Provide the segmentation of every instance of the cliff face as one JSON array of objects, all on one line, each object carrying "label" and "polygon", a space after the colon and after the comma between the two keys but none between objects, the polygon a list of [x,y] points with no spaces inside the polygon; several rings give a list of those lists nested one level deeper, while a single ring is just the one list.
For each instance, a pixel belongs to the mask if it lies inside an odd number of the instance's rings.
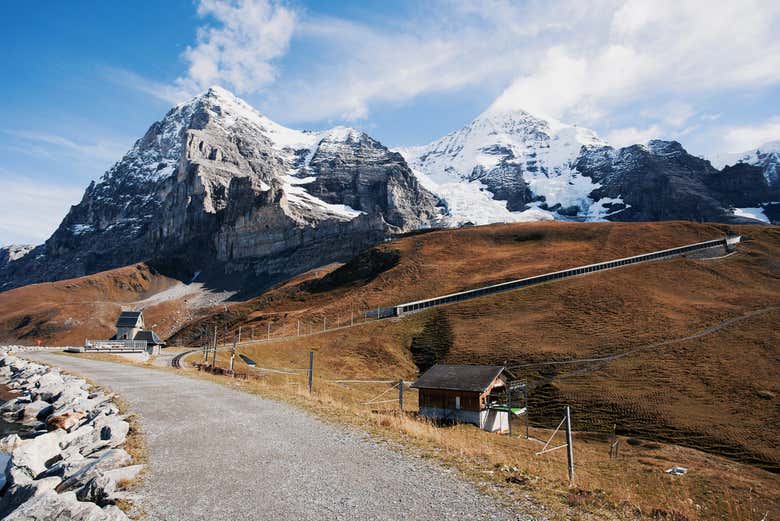
[{"label": "cliff face", "polygon": [[263,281],[275,280],[321,264],[347,258],[390,235],[434,224],[438,217],[437,198],[420,186],[402,158],[360,131],[342,128],[321,132],[300,132],[277,125],[225,90],[213,87],[208,92],[171,110],[162,120],[154,124],[121,161],[88,187],[79,205],[73,206],[57,230],[44,245],[0,269],[0,285],[4,289],[35,282],[79,276],[154,258],[164,265],[174,264],[183,272],[205,271],[217,276],[241,272]]}]

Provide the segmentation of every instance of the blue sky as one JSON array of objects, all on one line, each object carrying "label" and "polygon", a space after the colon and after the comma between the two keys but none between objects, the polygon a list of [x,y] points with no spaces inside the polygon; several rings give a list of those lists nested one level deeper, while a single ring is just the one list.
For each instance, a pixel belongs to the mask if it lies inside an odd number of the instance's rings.
[{"label": "blue sky", "polygon": [[616,146],[658,137],[679,139],[692,153],[703,155],[744,150],[780,138],[780,7],[772,1],[716,2],[697,0],[572,0],[526,1],[326,2],[251,0],[167,0],[163,2],[19,2],[7,5],[0,23],[3,80],[0,84],[0,181],[5,193],[0,216],[0,244],[44,241],[91,180],[97,178],[173,105],[215,83],[232,90],[274,120],[296,128],[323,128],[342,123],[363,129],[389,146],[424,144],[460,127],[491,106],[525,110],[592,128]]}]

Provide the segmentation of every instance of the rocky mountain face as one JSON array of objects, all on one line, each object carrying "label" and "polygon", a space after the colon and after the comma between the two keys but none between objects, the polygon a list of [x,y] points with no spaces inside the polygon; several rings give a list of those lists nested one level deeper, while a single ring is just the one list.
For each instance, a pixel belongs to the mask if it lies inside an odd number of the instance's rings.
[{"label": "rocky mountain face", "polygon": [[587,221],[648,221],[678,219],[740,223],[780,223],[780,141],[742,154],[725,155],[711,162],[690,154],[677,142],[656,140],[623,148],[612,147],[590,130],[525,112],[488,110],[463,128],[425,146],[389,150],[366,134],[344,126],[317,132],[291,130],[273,122],[225,90],[216,87],[165,114],[98,182],[93,182],[44,245],[0,249],[0,289],[83,275],[140,261],[151,261],[158,270],[182,278],[201,273],[201,279],[222,287],[257,288],[324,263],[350,258],[362,249],[395,234],[426,227],[553,219]]},{"label": "rocky mountain face", "polygon": [[20,244],[22,245],[13,244],[5,247],[0,247],[0,270],[1,270],[10,263],[23,257],[35,248],[35,245]]},{"label": "rocky mountain face", "polygon": [[345,259],[391,235],[437,224],[440,213],[439,200],[419,184],[402,157],[361,132],[343,127],[321,132],[297,132],[274,123],[225,90],[217,87],[173,109],[161,120],[153,124],[132,149],[97,182],[90,183],[80,203],[73,206],[51,238],[25,256],[0,266],[0,287],[7,289],[28,283],[73,277],[150,259],[185,276],[199,271],[217,280],[221,278],[262,285],[328,262]]},{"label": "rocky mountain face", "polygon": [[645,221],[678,219],[730,222],[777,222],[780,197],[777,169],[778,151],[767,148],[746,155],[733,166],[717,170],[709,161],[690,155],[678,142],[654,140],[646,144],[619,148],[611,147],[590,130],[535,116],[523,111],[497,112],[489,110],[462,129],[426,146],[400,149],[424,186],[444,199],[448,206],[447,219],[451,225],[547,219],[598,221],[604,220]]}]

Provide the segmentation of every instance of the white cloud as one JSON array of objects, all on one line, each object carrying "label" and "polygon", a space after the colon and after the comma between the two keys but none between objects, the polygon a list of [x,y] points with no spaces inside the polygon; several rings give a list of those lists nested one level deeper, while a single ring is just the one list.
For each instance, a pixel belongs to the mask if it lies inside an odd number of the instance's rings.
[{"label": "white cloud", "polygon": [[37,145],[29,145],[25,147],[17,147],[18,152],[28,150],[30,154],[39,154],[50,155],[43,147],[48,146],[63,149],[77,158],[85,160],[97,160],[105,162],[113,162],[119,159],[128,149],[127,144],[104,140],[99,140],[92,143],[80,143],[59,135],[46,132],[19,130],[4,130],[4,132],[22,140],[26,142],[36,143]]},{"label": "white cloud", "polygon": [[59,224],[71,205],[76,204],[83,194],[83,188],[42,183],[38,180],[13,175],[6,171],[0,171],[0,181],[3,187],[3,203],[0,207],[0,244],[5,245],[15,243],[41,243],[50,236]]},{"label": "white cloud", "polygon": [[733,153],[738,153],[753,149],[768,142],[780,140],[780,114],[756,125],[737,126],[724,128],[720,131],[723,150]]},{"label": "white cloud", "polygon": [[[615,11],[602,13],[611,19],[609,28],[585,22],[569,40],[578,43],[553,47],[538,59],[538,66],[517,78],[496,101],[503,106],[520,106],[539,107],[546,113],[564,119],[579,118],[580,122],[592,124],[608,113],[662,94],[683,96],[738,87],[752,87],[780,83],[780,45],[774,28],[780,21],[780,4],[772,4],[758,0],[737,3],[694,0],[662,0],[655,2],[629,0],[614,3]],[[664,119],[669,125],[680,126],[692,116],[692,108],[680,100]],[[592,45],[580,45],[586,41],[597,42]]]},{"label": "white cloud", "polygon": [[149,79],[134,72],[125,69],[113,67],[108,67],[103,70],[104,77],[116,85],[131,88],[173,105],[183,102],[195,95],[198,92],[186,90],[183,86],[169,84]]},{"label": "white cloud", "polygon": [[277,73],[272,62],[286,53],[295,26],[296,18],[294,11],[272,0],[200,0],[197,13],[202,17],[209,17],[216,23],[203,26],[198,29],[196,45],[187,48],[183,56],[189,64],[187,76],[178,79],[175,84],[179,89],[190,92],[202,90],[213,84],[220,84],[241,93],[257,92],[275,79]]},{"label": "white cloud", "polygon": [[662,128],[657,125],[653,125],[645,128],[629,127],[613,129],[606,134],[607,141],[612,145],[618,147],[623,147],[635,144],[643,144],[652,139],[660,137],[663,133]]},{"label": "white cloud", "polygon": [[[183,55],[189,70],[172,85],[159,84],[125,73],[125,83],[165,100],[179,101],[216,82],[243,94],[260,94],[251,101],[286,122],[363,119],[380,104],[402,104],[420,96],[471,88],[498,95],[493,109],[524,109],[582,125],[597,126],[604,134],[629,135],[632,127],[638,135],[654,126],[667,133],[694,129],[694,123],[708,123],[709,114],[696,118],[698,100],[704,96],[780,85],[780,40],[775,29],[780,23],[780,3],[755,0],[736,2],[713,2],[709,0],[616,0],[528,2],[495,1],[491,2],[432,0],[386,18],[362,22],[321,15],[269,0],[200,0],[197,11],[205,20],[194,43]],[[296,53],[290,63],[282,61],[291,50]]]}]

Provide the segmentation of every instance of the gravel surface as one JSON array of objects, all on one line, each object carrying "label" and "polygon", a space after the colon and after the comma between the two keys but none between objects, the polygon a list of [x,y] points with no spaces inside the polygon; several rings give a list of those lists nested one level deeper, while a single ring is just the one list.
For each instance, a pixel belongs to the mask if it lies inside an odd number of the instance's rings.
[{"label": "gravel surface", "polygon": [[312,416],[284,404],[234,390],[207,381],[115,363],[38,353],[27,356],[84,376],[120,394],[140,417],[149,450],[150,468],[141,492],[141,504],[149,520],[329,519],[391,520],[410,519],[531,519],[525,515],[508,510],[464,480],[457,472],[425,460],[399,453],[353,430],[327,425]]}]

